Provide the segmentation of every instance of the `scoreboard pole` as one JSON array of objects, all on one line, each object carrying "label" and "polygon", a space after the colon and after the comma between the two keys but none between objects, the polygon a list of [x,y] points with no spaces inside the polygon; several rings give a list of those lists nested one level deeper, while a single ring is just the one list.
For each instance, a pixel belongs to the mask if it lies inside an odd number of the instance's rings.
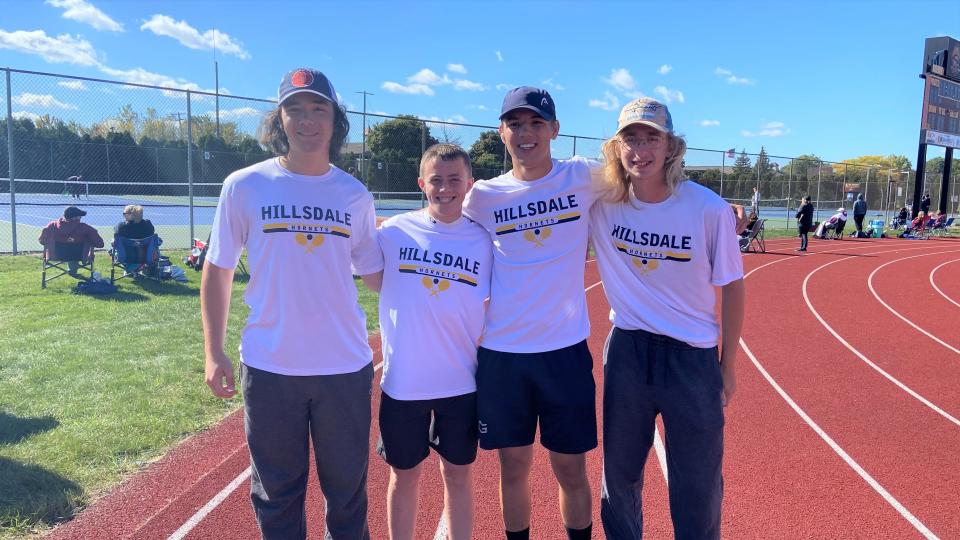
[{"label": "scoreboard pole", "polygon": [[921,130],[920,141],[918,151],[917,164],[911,214],[911,218],[915,218],[919,214],[920,201],[923,194],[923,190],[925,178],[926,158],[927,146],[925,134],[925,130]]},{"label": "scoreboard pole", "polygon": [[948,146],[945,150],[944,166],[941,184],[939,203],[939,209],[940,214],[946,214],[948,210],[948,204],[952,171],[953,151],[953,147]]}]

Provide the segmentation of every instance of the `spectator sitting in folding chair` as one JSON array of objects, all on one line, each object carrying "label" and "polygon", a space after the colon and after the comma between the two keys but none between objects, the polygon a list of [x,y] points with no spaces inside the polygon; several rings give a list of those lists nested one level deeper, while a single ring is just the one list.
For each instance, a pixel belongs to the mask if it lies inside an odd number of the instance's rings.
[{"label": "spectator sitting in folding chair", "polygon": [[[149,220],[143,219],[143,207],[140,205],[127,205],[123,210],[124,221],[117,224],[115,228],[115,235],[131,239],[142,239],[150,237],[155,233],[155,229],[153,225]],[[139,265],[133,263],[125,265],[125,269],[128,273],[134,271]]]},{"label": "spectator sitting in folding chair", "polygon": [[[44,246],[45,251],[51,251],[54,259],[57,244],[76,245],[85,245],[91,248],[104,248],[104,241],[96,229],[89,225],[81,222],[81,218],[87,213],[75,206],[69,206],[64,210],[63,217],[57,220],[49,222],[42,230],[39,237],[39,243]],[[77,271],[80,265],[79,261],[68,261],[69,275],[77,277]]]},{"label": "spectator sitting in folding chair", "polygon": [[834,239],[842,239],[842,234],[847,218],[847,214],[845,209],[841,207],[838,212],[820,224],[817,229],[814,236],[825,240],[830,230],[834,232]]}]

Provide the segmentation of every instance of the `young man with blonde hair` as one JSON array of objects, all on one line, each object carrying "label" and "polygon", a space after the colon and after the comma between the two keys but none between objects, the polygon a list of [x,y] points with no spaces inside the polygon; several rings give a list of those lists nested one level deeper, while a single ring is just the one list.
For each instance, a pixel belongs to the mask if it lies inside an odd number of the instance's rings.
[{"label": "young man with blonde hair", "polygon": [[[616,135],[604,143],[606,195],[591,211],[591,237],[611,311],[612,330],[604,353],[603,438],[604,469],[601,516],[608,540],[641,540],[643,531],[641,496],[646,459],[653,442],[656,416],[662,416],[667,444],[670,509],[677,539],[720,538],[724,409],[736,390],[735,361],[743,318],[744,293],[742,261],[729,205],[715,193],[683,177],[683,159],[687,143],[674,132],[671,115],[664,104],[646,97],[627,103],[621,112]],[[722,307],[717,318],[717,289],[722,294]]]},{"label": "young man with blonde hair", "polygon": [[444,488],[444,516],[450,540],[472,538],[473,514],[473,487],[470,469],[477,452],[476,382],[477,348],[484,321],[484,301],[488,297],[492,257],[491,246],[484,229],[462,215],[462,202],[474,183],[469,155],[459,146],[439,143],[426,150],[421,160],[418,184],[429,203],[424,210],[396,215],[383,223],[377,237],[385,259],[379,306],[384,365],[379,416],[380,436],[379,452],[392,469],[387,495],[390,536],[396,540],[414,538],[422,463],[432,448],[439,454]]}]

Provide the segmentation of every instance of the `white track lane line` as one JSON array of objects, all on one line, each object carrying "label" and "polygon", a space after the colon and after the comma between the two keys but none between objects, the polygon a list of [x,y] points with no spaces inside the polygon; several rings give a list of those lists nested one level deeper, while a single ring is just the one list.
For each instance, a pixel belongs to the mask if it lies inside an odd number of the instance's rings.
[{"label": "white track lane line", "polygon": [[[781,397],[828,445],[876,491],[925,537],[931,539],[938,538],[902,505],[894,498],[834,441],[816,424],[776,382],[762,366],[749,349],[742,337],[739,344],[756,368]],[[792,257],[785,257],[764,264],[750,271],[744,276],[745,280],[760,269],[785,261],[796,260]],[[905,251],[925,249],[922,247],[900,249]],[[834,250],[826,250],[819,253],[828,253]]]},{"label": "white track lane line", "polygon": [[908,324],[934,341],[956,354],[960,355],[960,350],[942,340],[925,330],[915,323],[905,317],[884,301],[880,297],[873,287],[873,277],[878,271],[886,266],[903,260],[932,255],[939,255],[945,253],[955,253],[960,250],[953,250],[951,251],[939,252],[928,254],[910,256],[894,260],[877,267],[868,278],[868,286],[876,299],[890,312]]},{"label": "white track lane line", "polygon": [[827,443],[830,448],[889,504],[919,532],[927,539],[937,539],[938,537],[931,531],[915,516],[905,507],[834,441],[777,383],[762,366],[742,339],[739,342],[741,347],[764,378],[798,415]]},{"label": "white track lane line", "polygon": [[814,307],[808,295],[808,282],[815,273],[828,266],[850,259],[852,257],[846,257],[823,265],[808,273],[803,282],[802,293],[808,309],[826,330],[838,341],[866,364],[895,385],[950,422],[960,427],[960,421],[928,400],[882,369],[844,339],[825,321]]},{"label": "white track lane line", "polygon": [[952,299],[937,286],[934,278],[935,274],[939,269],[948,264],[955,262],[960,261],[960,259],[954,259],[954,260],[946,262],[938,266],[931,271],[929,276],[929,280],[934,289],[942,296],[947,300],[956,306],[960,308],[960,303]]},{"label": "white track lane line", "polygon": [[665,447],[661,435],[657,426],[655,426],[654,447],[655,453],[664,478],[665,484],[669,486],[669,480],[665,452]]},{"label": "white track lane line", "polygon": [[168,537],[168,540],[181,540],[191,531],[210,513],[218,506],[251,475],[251,468],[248,467],[225,487],[177,530]]},{"label": "white track lane line", "polygon": [[[249,478],[252,472],[250,467],[247,467],[216,495],[201,508],[192,516],[179,528],[166,539],[169,540],[182,540],[204,519],[211,513],[245,481]],[[380,362],[374,368],[375,372],[379,370],[382,366],[384,362]]]}]

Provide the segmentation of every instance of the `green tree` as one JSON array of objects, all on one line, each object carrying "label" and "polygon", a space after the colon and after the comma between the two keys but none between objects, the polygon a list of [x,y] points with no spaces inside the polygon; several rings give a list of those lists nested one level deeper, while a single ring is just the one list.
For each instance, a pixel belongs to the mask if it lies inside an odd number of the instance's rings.
[{"label": "green tree", "polygon": [[421,154],[421,150],[439,142],[431,135],[429,126],[412,115],[402,115],[400,117],[382,122],[372,127],[367,138],[367,146],[374,160],[391,163],[418,163]]},{"label": "green tree", "polygon": [[[488,130],[481,133],[471,146],[469,152],[475,172],[476,178],[490,178],[503,171],[504,167],[504,152],[505,148],[497,130]],[[506,168],[512,168],[512,161],[508,153],[506,159]]]},{"label": "green tree", "polygon": [[[732,191],[728,189],[723,196],[734,198],[747,198],[745,185],[749,185],[753,171],[751,161],[744,148],[735,160],[730,180],[734,182],[734,187]],[[749,190],[751,196],[753,191]]]},{"label": "green tree", "polygon": [[419,189],[417,185],[418,165],[422,150],[438,142],[430,133],[429,127],[422,121],[411,115],[404,115],[397,118],[382,122],[372,127],[367,138],[367,146],[371,154],[373,163],[368,165],[369,170],[364,171],[363,177],[369,189],[375,191],[413,192]]}]

